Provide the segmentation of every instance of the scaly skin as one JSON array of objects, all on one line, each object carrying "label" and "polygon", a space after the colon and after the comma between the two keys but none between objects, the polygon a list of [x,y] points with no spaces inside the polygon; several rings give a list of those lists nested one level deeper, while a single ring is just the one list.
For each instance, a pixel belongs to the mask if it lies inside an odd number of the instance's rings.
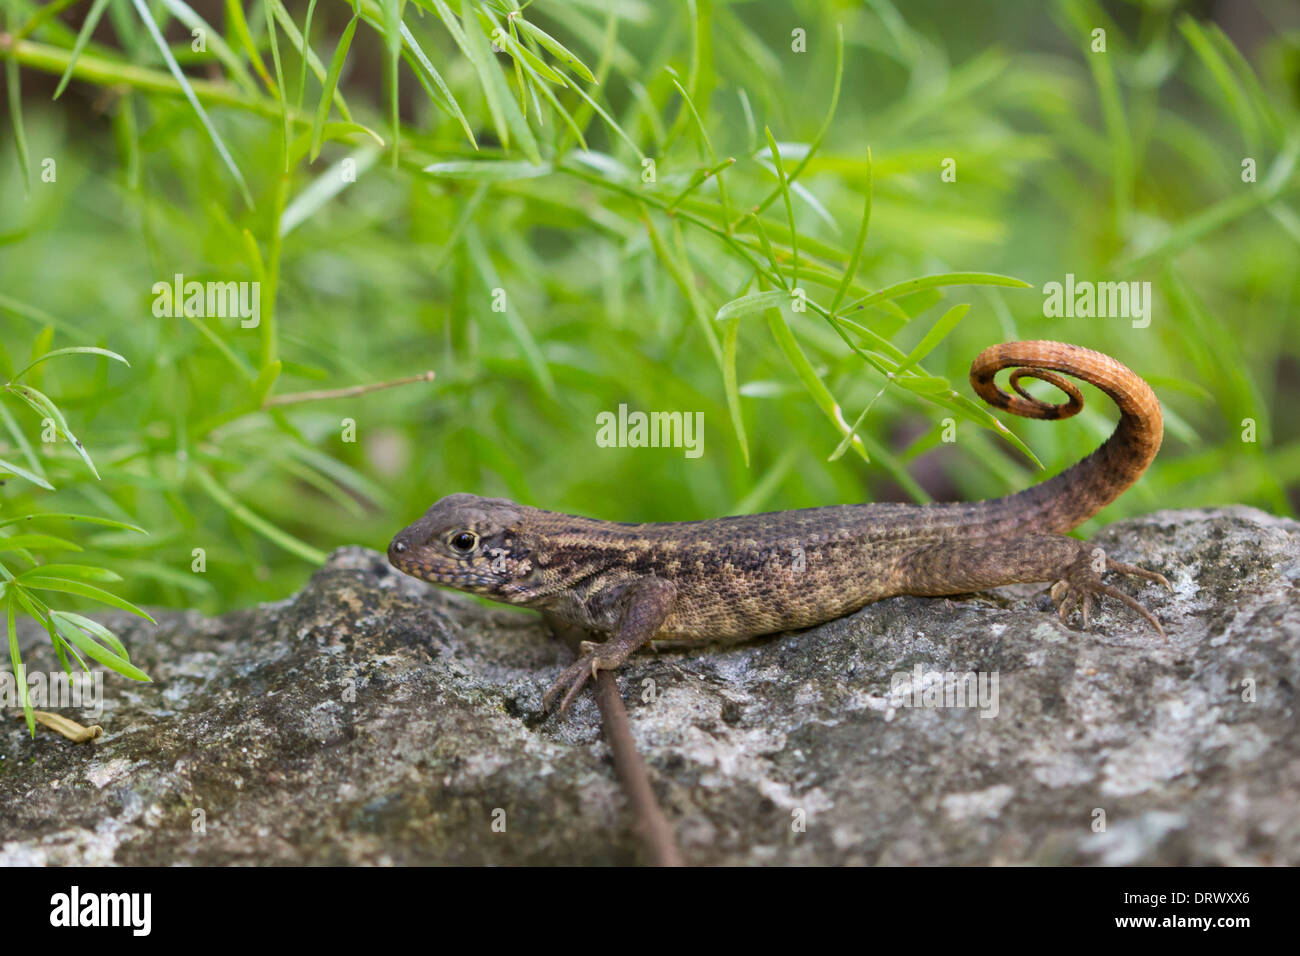
[{"label": "scaly skin", "polygon": [[[982,502],[920,505],[880,503],[835,506],[677,523],[618,523],[546,511],[503,499],[453,493],[392,539],[388,554],[393,566],[420,579],[541,611],[558,631],[578,630],[608,637],[603,643],[582,642],[580,659],[547,691],[546,706],[565,689],[564,710],[595,671],[617,667],[650,639],[667,646],[698,645],[808,627],[848,614],[888,595],[954,595],[1017,582],[1051,582],[1062,620],[1077,604],[1086,627],[1095,593],[1113,596],[1144,616],[1164,636],[1159,622],[1128,595],[1102,582],[1101,573],[1109,569],[1168,584],[1160,574],[1111,561],[1098,549],[1064,535],[1112,501],[1141,476],[1160,448],[1163,430],[1160,406],[1149,386],[1127,368],[1102,353],[1053,341],[1026,341],[992,346],[975,358],[970,375],[972,386],[989,404],[1029,418],[1069,418],[1082,407],[1082,395],[1060,371],[1097,386],[1116,402],[1121,418],[1110,438],[1092,454],[1052,479],[1017,494]],[[1035,399],[1019,383],[1026,376],[1050,382],[1070,397],[1058,406]],[[1010,395],[994,384],[995,374],[1012,367]]]}]

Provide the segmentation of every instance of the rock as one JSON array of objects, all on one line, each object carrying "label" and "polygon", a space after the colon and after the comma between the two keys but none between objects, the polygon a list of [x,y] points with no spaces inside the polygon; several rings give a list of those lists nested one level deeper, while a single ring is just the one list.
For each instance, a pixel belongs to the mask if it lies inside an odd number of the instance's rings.
[{"label": "rock", "polygon": [[[1163,572],[1175,593],[1128,579],[1119,582],[1163,619],[1169,644],[1117,602],[1105,601],[1087,632],[1066,630],[1052,613],[1045,587],[1010,588],[963,600],[897,598],[812,630],[706,651],[638,655],[619,675],[635,736],[688,861],[703,864],[1300,864],[1300,759],[1296,691],[1300,683],[1300,523],[1240,508],[1157,513],[1109,527],[1096,539],[1113,557]],[[534,614],[480,604],[399,575],[379,553],[341,548],[293,599],[208,620],[194,613],[163,612],[157,628],[121,616],[110,619],[153,685],[106,676],[100,739],[75,745],[40,727],[34,740],[10,708],[0,734],[0,864],[627,864],[642,858],[589,694],[564,719],[540,714],[541,691],[571,657]],[[975,672],[997,696],[980,708],[914,707],[940,672]],[[47,639],[32,639],[26,652],[29,670],[57,670]]]}]

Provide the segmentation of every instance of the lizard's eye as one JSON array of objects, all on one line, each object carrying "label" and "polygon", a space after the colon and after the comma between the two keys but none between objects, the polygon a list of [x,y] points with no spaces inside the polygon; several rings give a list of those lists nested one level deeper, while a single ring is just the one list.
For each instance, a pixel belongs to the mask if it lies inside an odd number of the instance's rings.
[{"label": "lizard's eye", "polygon": [[452,548],[459,552],[467,554],[475,549],[478,543],[478,537],[475,533],[468,531],[459,531],[452,535],[449,541]]}]

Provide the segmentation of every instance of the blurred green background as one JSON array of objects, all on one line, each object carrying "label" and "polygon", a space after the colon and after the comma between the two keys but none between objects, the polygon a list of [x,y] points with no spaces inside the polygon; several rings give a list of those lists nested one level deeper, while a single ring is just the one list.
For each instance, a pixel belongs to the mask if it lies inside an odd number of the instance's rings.
[{"label": "blurred green background", "polygon": [[[378,548],[441,495],[464,490],[616,520],[675,520],[865,500],[972,499],[1014,492],[1080,458],[1110,431],[1114,409],[1092,390],[1085,413],[1068,423],[1006,422],[1045,465],[1040,471],[975,409],[965,371],[985,345],[1015,338],[1055,338],[1110,352],[1153,384],[1167,411],[1167,443],[1146,479],[1102,514],[1100,522],[1158,509],[1243,502],[1287,514],[1300,502],[1299,349],[1300,8],[1289,2],[858,3],[414,0],[353,3],[113,1],[44,4],[4,0],[5,120],[0,129],[0,380],[51,348],[103,346],[132,364],[77,353],[48,360],[22,377],[55,402],[101,472],[97,481],[66,440],[42,442],[41,418],[8,389],[0,395],[0,456],[54,487],[11,476],[0,489],[0,517],[72,511],[125,521],[148,530],[49,527],[87,549],[76,560],[121,574],[111,590],[136,602],[219,610],[291,594],[329,550],[354,541]],[[705,413],[704,451],[596,447],[596,414],[619,407]],[[247,330],[231,317],[155,317],[153,285],[185,279],[261,283],[261,326]],[[1081,280],[1151,282],[1151,320],[1044,317],[1044,283]],[[795,281],[811,307],[714,317],[728,301]],[[918,277],[959,273],[1010,275],[1033,288],[950,281],[855,308],[865,295]],[[885,377],[955,305],[971,307],[901,383]],[[429,371],[437,378],[361,395],[317,398],[300,393],[387,382]],[[831,459],[845,432],[825,411],[830,400],[858,427],[866,450]],[[336,80],[339,96],[321,125],[322,89]],[[184,82],[167,63],[148,24],[157,26]],[[298,53],[304,26],[315,65]],[[867,192],[870,230],[858,244]],[[940,440],[951,415],[957,441]]]}]

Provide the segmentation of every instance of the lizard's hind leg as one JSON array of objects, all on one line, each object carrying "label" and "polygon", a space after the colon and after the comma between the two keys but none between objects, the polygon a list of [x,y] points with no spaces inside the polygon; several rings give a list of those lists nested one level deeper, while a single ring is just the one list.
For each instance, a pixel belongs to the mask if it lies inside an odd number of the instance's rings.
[{"label": "lizard's hind leg", "polygon": [[1034,533],[1005,538],[972,539],[924,547],[902,556],[895,568],[896,593],[923,596],[938,596],[965,593],[1016,583],[1053,582],[1051,594],[1063,622],[1076,605],[1080,608],[1084,628],[1088,625],[1095,595],[1105,595],[1122,602],[1149,621],[1162,638],[1167,639],[1159,621],[1131,596],[1103,582],[1102,573],[1110,571],[1146,578],[1173,590],[1161,574],[1109,559],[1101,548],[1063,535]]}]

